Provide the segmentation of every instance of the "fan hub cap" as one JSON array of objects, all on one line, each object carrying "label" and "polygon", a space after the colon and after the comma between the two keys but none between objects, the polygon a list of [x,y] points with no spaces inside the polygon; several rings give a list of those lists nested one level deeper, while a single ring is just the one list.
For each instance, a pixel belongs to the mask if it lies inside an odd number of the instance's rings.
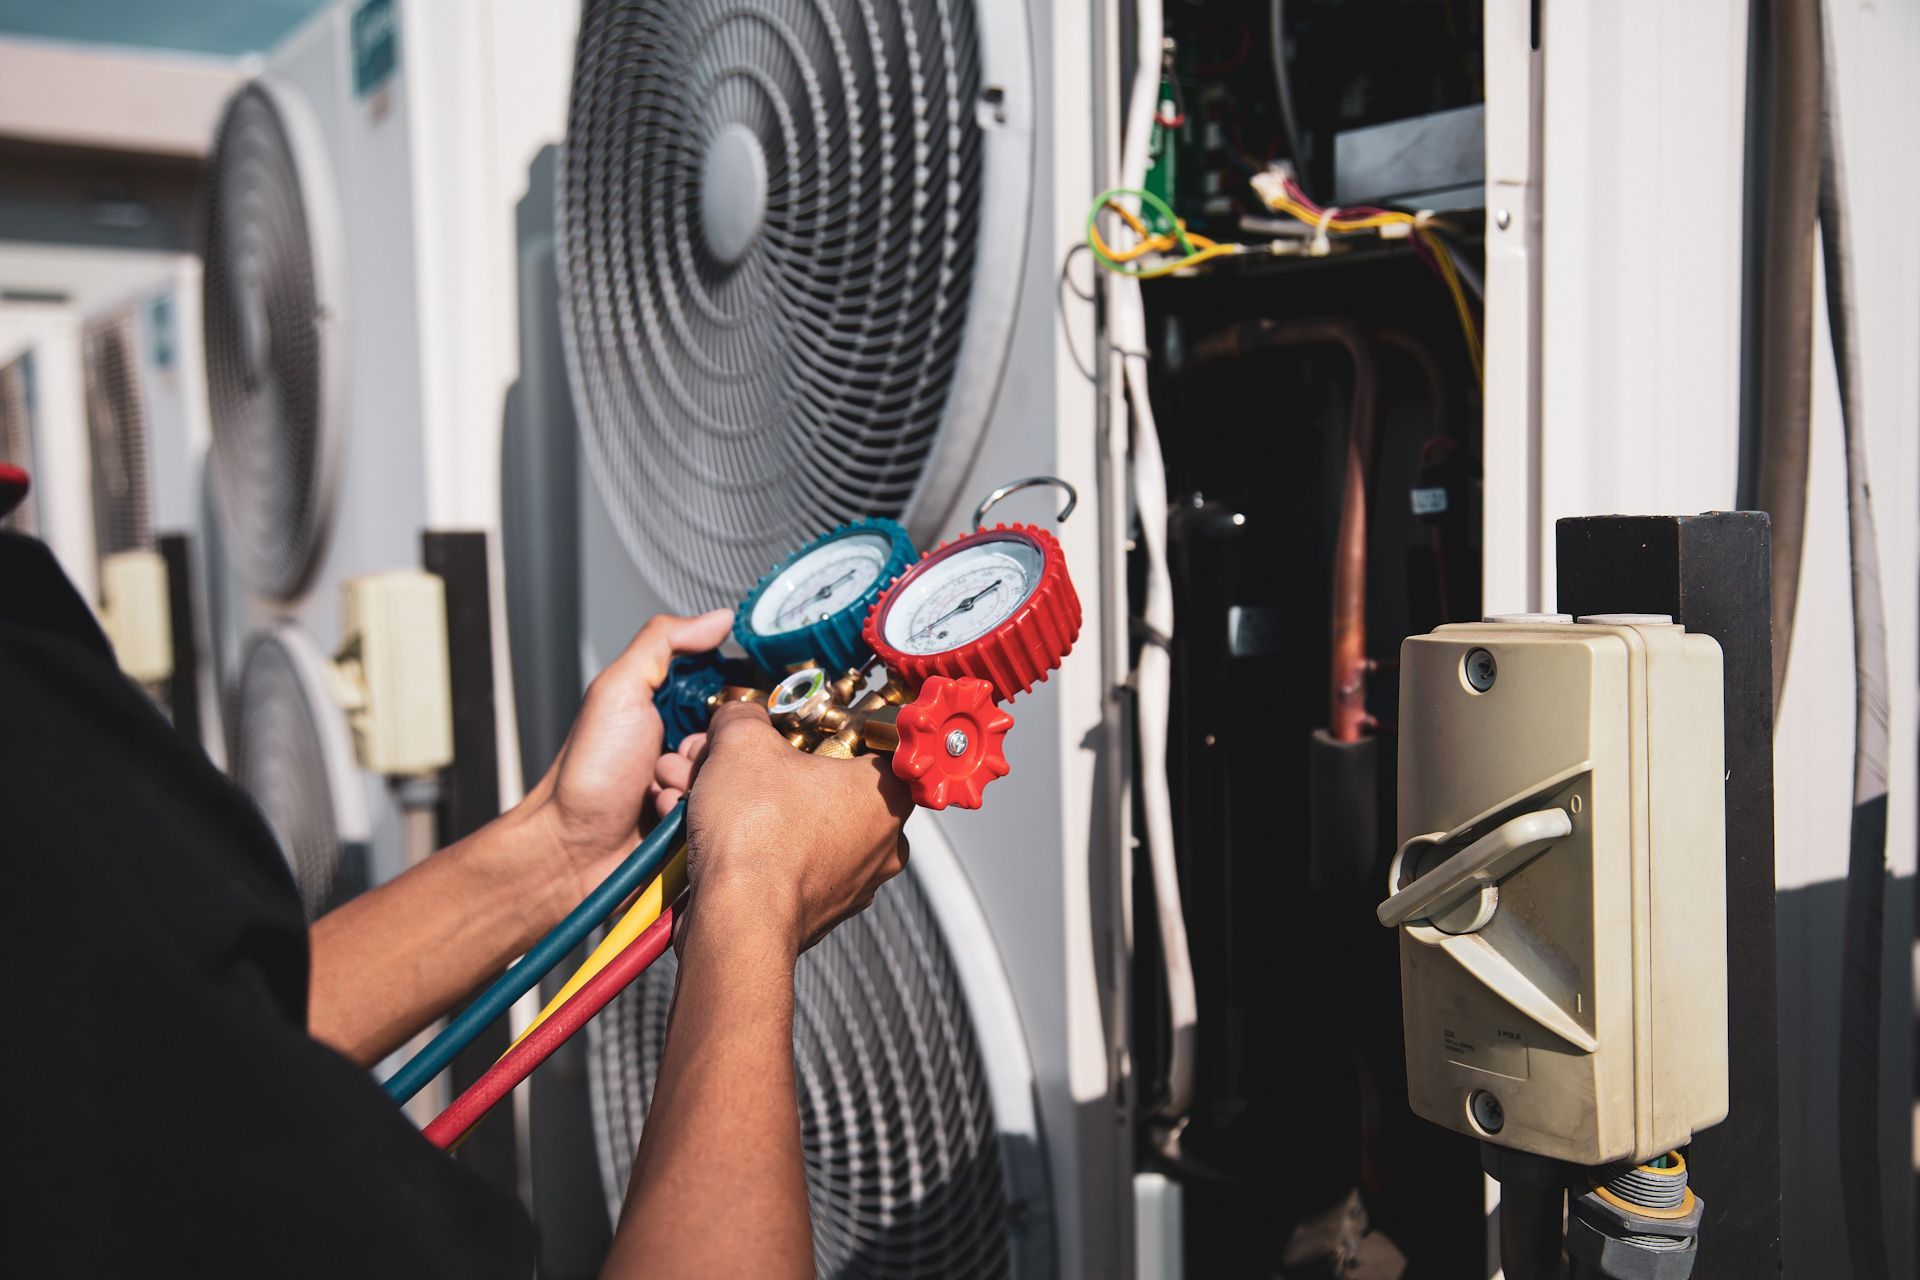
[{"label": "fan hub cap", "polygon": [[764,150],[758,136],[748,126],[733,122],[719,131],[708,145],[703,162],[700,193],[701,224],[708,249],[723,266],[734,266],[745,256],[764,223],[767,205],[768,167]]}]

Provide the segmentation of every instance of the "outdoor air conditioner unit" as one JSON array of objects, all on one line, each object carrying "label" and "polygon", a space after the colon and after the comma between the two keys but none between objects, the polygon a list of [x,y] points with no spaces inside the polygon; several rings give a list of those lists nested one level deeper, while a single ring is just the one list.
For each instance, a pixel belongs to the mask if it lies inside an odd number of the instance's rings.
[{"label": "outdoor air conditioner unit", "polygon": [[204,550],[195,532],[202,520],[201,465],[207,439],[204,363],[200,357],[198,261],[182,257],[158,280],[149,282],[108,306],[96,308],[85,324],[82,341],[92,521],[100,587],[97,605],[125,669],[153,690],[164,709],[217,760],[225,759],[210,653],[204,641]]},{"label": "outdoor air conditioner unit", "polygon": [[424,504],[417,390],[407,371],[413,352],[406,209],[404,103],[384,102],[379,112],[352,96],[345,12],[326,9],[266,58],[262,74],[230,98],[210,153],[203,231],[203,322],[211,444],[208,460],[210,571],[217,667],[228,707],[229,769],[263,811],[293,865],[307,912],[315,916],[369,881],[400,870],[402,821],[379,778],[359,772],[325,670],[337,639],[341,583],[356,574],[417,565]]},{"label": "outdoor air conditioner unit", "polygon": [[[836,8],[754,0],[705,15],[662,0],[588,0],[582,16],[559,198],[558,262],[569,367],[581,424],[581,646],[588,674],[612,658],[649,614],[735,604],[772,562],[823,530],[858,515],[900,518],[923,550],[971,526],[974,505],[996,485],[1037,474],[1069,480],[1087,500],[1059,532],[1089,618],[1074,658],[1014,708],[1013,774],[996,784],[983,811],[917,815],[910,870],[800,963],[796,1044],[818,1267],[827,1276],[1119,1275],[1131,1270],[1131,1147],[1115,1035],[1120,803],[1096,766],[1121,750],[1103,683],[1117,570],[1102,554],[1097,479],[1102,463],[1090,314],[1060,281],[1098,183],[1093,10],[1009,0],[867,4],[850,27]],[[609,1211],[617,1210],[653,1083],[674,975],[666,960],[590,1027],[593,1101]],[[1003,516],[1050,523],[1056,495],[1015,498]]]},{"label": "outdoor air conditioner unit", "polygon": [[[309,911],[317,913],[356,887],[392,877],[410,858],[403,792],[374,770],[392,768],[361,691],[341,687],[362,639],[414,636],[414,626],[381,627],[388,608],[434,608],[412,588],[348,591],[368,576],[419,572],[425,535],[484,537],[491,568],[482,589],[496,595],[501,402],[514,371],[513,206],[533,152],[559,135],[566,101],[566,24],[543,19],[532,0],[449,6],[395,0],[329,4],[263,58],[259,75],[230,99],[210,155],[204,234],[204,340],[211,427],[208,516],[216,659],[229,707],[233,771],[304,868],[318,842],[336,841],[335,865],[300,872]],[[489,598],[476,628],[406,658],[435,681],[477,653],[491,661],[494,695],[463,702],[490,731],[492,749],[461,763],[482,771],[501,806],[518,798],[519,776],[503,650],[504,614]],[[451,746],[400,769],[431,773]]]}]

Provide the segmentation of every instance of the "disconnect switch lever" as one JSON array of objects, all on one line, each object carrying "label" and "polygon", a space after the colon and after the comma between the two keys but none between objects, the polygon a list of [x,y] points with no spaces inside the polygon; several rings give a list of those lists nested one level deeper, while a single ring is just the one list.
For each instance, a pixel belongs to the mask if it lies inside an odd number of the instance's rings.
[{"label": "disconnect switch lever", "polygon": [[1443,832],[1417,836],[1404,843],[1394,857],[1389,874],[1392,895],[1376,909],[1380,924],[1392,929],[1417,920],[1428,920],[1446,934],[1473,933],[1488,923],[1497,907],[1497,882],[1572,832],[1572,822],[1566,811],[1553,807],[1513,817],[1401,888],[1401,880],[1407,871],[1409,855],[1446,839]]}]

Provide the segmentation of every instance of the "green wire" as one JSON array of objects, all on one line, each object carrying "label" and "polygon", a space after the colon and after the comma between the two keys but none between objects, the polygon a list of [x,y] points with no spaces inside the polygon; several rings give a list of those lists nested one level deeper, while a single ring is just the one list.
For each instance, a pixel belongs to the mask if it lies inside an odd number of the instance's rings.
[{"label": "green wire", "polygon": [[1169,205],[1157,195],[1144,189],[1115,187],[1104,191],[1095,200],[1086,219],[1086,241],[1091,252],[1110,270],[1122,275],[1139,276],[1139,271],[1113,259],[1101,251],[1096,241],[1095,233],[1098,216],[1110,199],[1118,196],[1133,195],[1164,217],[1173,228],[1175,236],[1187,256],[1193,256],[1197,253],[1188,238],[1183,225]]}]

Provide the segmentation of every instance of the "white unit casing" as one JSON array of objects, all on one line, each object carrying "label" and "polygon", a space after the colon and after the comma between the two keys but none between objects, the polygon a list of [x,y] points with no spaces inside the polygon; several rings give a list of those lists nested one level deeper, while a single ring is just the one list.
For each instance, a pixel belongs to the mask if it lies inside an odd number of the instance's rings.
[{"label": "white unit casing", "polygon": [[1661,1156],[1726,1116],[1728,1051],[1722,683],[1720,646],[1662,619],[1620,617],[1555,623],[1453,625],[1407,640],[1402,647],[1399,842],[1379,919],[1399,931],[1410,1102],[1419,1115],[1485,1141],[1585,1167]]},{"label": "white unit casing", "polygon": [[[1683,5],[1637,0],[1601,7],[1490,0],[1486,7],[1486,350],[1484,444],[1484,599],[1501,608],[1544,609],[1552,600],[1554,520],[1569,515],[1697,512],[1731,507],[1737,476],[1748,0],[1705,0]],[[1635,194],[1685,194],[1687,234],[1624,213]]]}]

